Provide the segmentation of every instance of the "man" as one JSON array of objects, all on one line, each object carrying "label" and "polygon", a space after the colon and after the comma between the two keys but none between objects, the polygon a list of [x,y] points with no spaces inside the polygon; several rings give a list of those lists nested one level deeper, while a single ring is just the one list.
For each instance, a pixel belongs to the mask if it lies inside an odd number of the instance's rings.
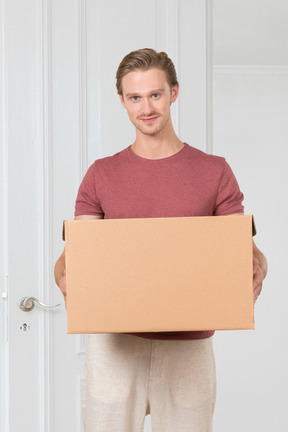
[{"label": "man", "polygon": [[[231,170],[224,158],[208,155],[182,142],[176,135],[170,118],[170,105],[177,100],[179,86],[174,66],[167,54],[148,49],[133,51],[124,58],[117,71],[117,88],[120,100],[136,130],[136,139],[131,146],[111,157],[98,160],[89,168],[79,188],[75,209],[75,219],[205,216],[243,214],[243,195]],[[215,403],[215,369],[211,336],[215,332],[211,331],[122,334],[98,334],[89,336],[86,353],[85,382],[83,390],[83,416],[86,432],[139,432],[143,430],[145,414],[151,412],[152,432],[209,432]],[[254,243],[254,302],[259,295],[267,269],[266,259]],[[65,250],[55,265],[55,278],[66,300]]]}]

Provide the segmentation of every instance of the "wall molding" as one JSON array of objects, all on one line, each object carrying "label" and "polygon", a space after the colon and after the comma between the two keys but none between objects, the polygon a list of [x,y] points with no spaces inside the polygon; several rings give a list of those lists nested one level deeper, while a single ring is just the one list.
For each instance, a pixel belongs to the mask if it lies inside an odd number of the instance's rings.
[{"label": "wall molding", "polygon": [[[179,45],[179,0],[155,0],[155,49],[158,51],[166,51],[173,62],[179,76],[179,63],[178,59]],[[177,135],[179,132],[179,105],[177,100],[171,112],[172,122]]]},{"label": "wall molding", "polygon": [[82,335],[77,335],[76,342],[76,355],[79,356],[85,356],[86,350],[86,344],[88,337],[88,335],[84,334],[80,334]]},{"label": "wall molding", "polygon": [[[78,97],[79,103],[79,181],[79,185],[88,168],[88,154],[87,117],[87,0],[78,0],[78,31],[79,29],[78,38],[78,58],[79,72],[78,70],[79,82],[78,89],[79,93]],[[85,339],[83,335],[76,335],[76,355],[85,355]]]},{"label": "wall molding", "polygon": [[284,65],[214,65],[213,72],[215,75],[220,74],[249,74],[253,75],[257,74],[270,75],[284,75],[288,74],[288,66]]},{"label": "wall molding", "polygon": [[97,97],[97,103],[95,113],[96,130],[95,131],[95,143],[96,144],[92,143],[94,148],[89,151],[93,156],[93,160],[95,160],[95,148],[96,150],[96,157],[103,157],[103,147],[102,132],[101,123],[102,119],[101,108],[102,81],[101,70],[101,57],[102,53],[101,49],[102,41],[102,36],[101,32],[102,24],[101,19],[102,5],[102,1],[96,1],[96,8],[97,14],[96,19],[95,26],[97,30],[97,35],[95,47],[95,55],[97,59],[95,74],[95,86],[96,88],[95,97]]},{"label": "wall molding", "polygon": [[177,71],[179,65],[178,59],[179,31],[179,0],[155,0],[155,46],[156,50],[163,50],[167,52],[169,56],[173,59],[173,62]]},{"label": "wall molding", "polygon": [[[77,400],[82,401],[82,392],[84,380],[84,378],[80,376],[78,376],[77,379],[76,390]],[[82,410],[82,404],[78,404],[80,405],[77,405],[77,413],[76,417],[78,426],[77,431],[82,432],[83,432]]]},{"label": "wall molding", "polygon": [[[38,227],[38,244],[39,256],[38,267],[39,271],[38,275],[38,291],[40,298],[48,304],[53,304],[50,286],[52,285],[51,274],[51,269],[53,265],[52,247],[53,243],[52,232],[53,211],[52,204],[53,159],[52,148],[52,97],[51,93],[52,85],[51,66],[52,32],[51,0],[43,0],[37,4],[38,20],[38,32],[37,36],[38,54],[37,58],[38,80],[38,91],[37,110],[38,114],[37,133],[37,140],[39,144],[39,169],[38,176],[39,180],[38,197],[39,218]],[[52,340],[53,334],[53,322],[49,313],[40,313],[39,318],[39,383],[40,405],[39,430],[48,432],[52,429],[53,415],[53,402],[52,398],[53,392],[53,372],[52,368],[53,362]]]},{"label": "wall molding", "polygon": [[87,170],[88,164],[88,150],[87,127],[87,0],[78,0],[78,28],[79,32],[78,36],[79,74],[79,149],[80,171],[79,175],[81,180]]},{"label": "wall molding", "polygon": [[9,432],[9,373],[10,375],[9,360],[8,329],[9,297],[9,274],[8,251],[9,230],[8,219],[8,152],[7,121],[7,82],[8,78],[6,70],[5,17],[5,0],[0,0],[1,19],[0,24],[1,28],[0,39],[1,54],[0,55],[0,86],[1,90],[0,107],[0,121],[1,127],[0,144],[0,190],[1,194],[0,217],[1,222],[0,227],[0,239],[1,243],[0,260],[0,279],[2,287],[0,291],[1,312],[0,327],[0,403],[1,410],[0,417],[0,427],[2,432]]},{"label": "wall molding", "polygon": [[212,0],[206,0],[206,152],[209,154],[213,154],[213,5]]}]

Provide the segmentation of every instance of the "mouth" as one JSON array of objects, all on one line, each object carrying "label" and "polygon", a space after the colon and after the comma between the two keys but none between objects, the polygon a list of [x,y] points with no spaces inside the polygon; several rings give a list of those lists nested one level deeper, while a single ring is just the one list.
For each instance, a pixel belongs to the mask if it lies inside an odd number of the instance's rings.
[{"label": "mouth", "polygon": [[159,117],[157,116],[153,117],[147,118],[141,118],[141,120],[145,123],[150,123],[154,121]]}]

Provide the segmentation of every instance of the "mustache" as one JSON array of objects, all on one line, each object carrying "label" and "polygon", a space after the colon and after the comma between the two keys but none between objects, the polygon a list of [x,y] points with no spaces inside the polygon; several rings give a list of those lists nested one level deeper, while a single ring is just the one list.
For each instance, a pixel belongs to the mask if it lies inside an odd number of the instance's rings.
[{"label": "mustache", "polygon": [[140,115],[136,118],[139,119],[147,119],[155,117],[160,116],[160,114],[156,112],[153,112],[148,115],[146,114],[147,115],[142,114],[144,115]]}]

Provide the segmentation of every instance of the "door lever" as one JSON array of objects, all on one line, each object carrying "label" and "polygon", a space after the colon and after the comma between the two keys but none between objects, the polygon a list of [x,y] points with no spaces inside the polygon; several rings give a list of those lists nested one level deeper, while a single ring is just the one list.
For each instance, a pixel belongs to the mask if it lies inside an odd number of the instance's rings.
[{"label": "door lever", "polygon": [[53,306],[49,306],[38,300],[37,298],[33,297],[26,297],[22,298],[19,304],[19,308],[23,311],[25,312],[29,312],[33,310],[35,306],[35,302],[36,303],[40,306],[46,309],[51,309],[59,307],[62,304],[58,304]]}]

